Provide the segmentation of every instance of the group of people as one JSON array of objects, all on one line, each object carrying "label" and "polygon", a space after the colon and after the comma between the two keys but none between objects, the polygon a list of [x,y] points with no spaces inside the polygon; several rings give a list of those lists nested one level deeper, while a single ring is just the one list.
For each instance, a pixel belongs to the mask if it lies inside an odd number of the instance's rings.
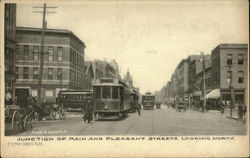
[{"label": "group of people", "polygon": [[[238,119],[241,120],[242,120],[245,115],[247,111],[247,108],[241,101],[238,106]],[[225,105],[221,102],[220,101],[221,114],[223,115],[225,110]]]},{"label": "group of people", "polygon": [[240,103],[238,107],[238,116],[239,120],[242,120],[243,119],[243,115],[244,117],[245,115],[247,111],[247,110],[246,106],[242,103]]}]

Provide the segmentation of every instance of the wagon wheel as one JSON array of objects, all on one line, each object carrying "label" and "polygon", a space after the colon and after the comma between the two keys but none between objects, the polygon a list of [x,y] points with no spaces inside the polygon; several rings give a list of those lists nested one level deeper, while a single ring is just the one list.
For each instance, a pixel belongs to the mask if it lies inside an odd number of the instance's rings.
[{"label": "wagon wheel", "polygon": [[15,111],[12,116],[12,119],[11,126],[15,135],[16,134],[21,130],[21,119],[20,115],[18,111]]},{"label": "wagon wheel", "polygon": [[53,108],[50,113],[50,118],[55,120],[56,118],[56,112]]},{"label": "wagon wheel", "polygon": [[62,120],[64,120],[66,116],[66,109],[64,107],[60,107],[59,112],[59,118]]},{"label": "wagon wheel", "polygon": [[32,120],[30,116],[31,115],[26,115],[24,121],[24,129],[27,130],[31,129],[32,127]]}]

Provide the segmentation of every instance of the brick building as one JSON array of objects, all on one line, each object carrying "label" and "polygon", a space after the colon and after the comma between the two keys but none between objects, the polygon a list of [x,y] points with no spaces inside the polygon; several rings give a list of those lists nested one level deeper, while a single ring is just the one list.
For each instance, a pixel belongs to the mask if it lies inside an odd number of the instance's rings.
[{"label": "brick building", "polygon": [[176,74],[176,95],[177,93],[178,100],[183,100],[188,98],[187,92],[188,88],[188,64],[186,60],[187,59],[183,59],[179,64],[176,69],[177,73]]},{"label": "brick building", "polygon": [[[199,100],[202,98],[203,82],[203,74],[202,61],[202,57],[201,55],[197,55],[189,64],[189,74],[188,72],[189,78],[189,92],[190,102],[197,100]],[[204,56],[205,62],[205,80],[206,90],[211,89],[211,85],[210,81],[211,75],[211,56],[212,55],[208,54]]]},{"label": "brick building", "polygon": [[[52,29],[46,29],[45,33],[44,44],[45,55],[44,56],[44,66],[42,80],[41,98],[44,98],[45,102],[55,101],[55,97],[56,97],[59,90],[83,89],[84,67],[84,53],[85,45],[75,34],[70,31],[66,30]],[[33,96],[37,96],[37,89],[40,59],[39,53],[41,48],[41,29],[35,28],[21,27],[17,27],[16,32],[17,47],[16,60],[16,73],[17,77],[16,84],[16,89],[28,89]]]},{"label": "brick building", "polygon": [[[239,102],[243,102],[246,106],[248,95],[248,88],[247,90],[248,84],[248,45],[246,44],[219,44],[217,47],[212,50],[212,68],[211,72],[212,82],[212,88],[215,89],[219,89],[220,91],[220,98],[224,103],[226,105],[230,105],[231,95],[234,103],[237,106]],[[230,85],[230,80],[232,83],[232,92],[229,87]]]},{"label": "brick building", "polygon": [[15,4],[7,3],[9,4],[5,4],[4,23],[4,37],[5,42],[4,55],[4,65],[5,71],[4,69],[5,75],[5,93],[9,93],[12,97],[13,98],[15,98],[15,78],[16,80],[15,73],[15,62],[16,42],[15,38],[16,34],[16,4]]}]

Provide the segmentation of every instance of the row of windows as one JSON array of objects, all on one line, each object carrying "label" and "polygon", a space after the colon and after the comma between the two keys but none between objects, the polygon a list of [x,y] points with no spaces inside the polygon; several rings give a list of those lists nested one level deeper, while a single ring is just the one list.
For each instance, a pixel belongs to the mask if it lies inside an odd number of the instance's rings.
[{"label": "row of windows", "polygon": [[119,87],[110,87],[106,86],[104,87],[94,87],[95,97],[97,99],[112,99],[110,98],[114,99],[118,99],[118,97]]},{"label": "row of windows", "polygon": [[[48,51],[44,50],[45,54],[47,53],[48,55],[48,61],[52,61],[54,60],[53,57],[54,57],[53,54],[57,53],[57,61],[62,61],[63,53],[63,47],[57,47],[57,52],[54,51],[54,47],[53,46],[49,46],[48,49]],[[39,53],[41,52],[41,47],[37,46],[33,46],[33,52],[32,50],[33,59],[34,61],[38,61],[39,59],[39,55],[40,57]],[[27,45],[24,45],[23,50],[23,60],[29,60],[30,49],[29,47],[31,46]],[[21,56],[21,55],[18,49],[17,48],[16,55],[16,60],[20,60]],[[46,48],[45,46],[44,49]]]},{"label": "row of windows", "polygon": [[74,70],[71,70],[70,73],[70,79],[72,83],[76,83],[77,84],[82,83],[83,85],[84,81],[84,78],[83,73],[80,73]]},{"label": "row of windows", "polygon": [[[39,68],[37,67],[33,67],[32,79],[38,79],[39,72]],[[23,67],[23,79],[29,79],[29,67]],[[54,80],[53,75],[53,68],[48,68],[48,72],[47,77],[48,80]],[[62,80],[63,73],[62,72],[62,68],[57,68],[57,78],[55,79],[60,80]],[[17,79],[21,79],[21,77],[19,75],[19,67],[16,67],[16,77]]]},{"label": "row of windows", "polygon": [[5,48],[5,71],[8,72],[14,73],[14,50],[13,49]]},{"label": "row of windows", "polygon": [[[242,71],[238,71],[238,83],[243,83],[244,81],[244,72]],[[232,71],[227,71],[227,79],[228,83],[232,82],[232,74],[233,76]]]},{"label": "row of windows", "polygon": [[83,60],[82,56],[77,53],[77,52],[72,49],[70,49],[70,61],[73,65],[78,66],[82,66],[83,62]]},{"label": "row of windows", "polygon": [[15,39],[15,20],[14,16],[11,15],[14,15],[16,12],[16,4],[5,4],[5,23],[4,21],[5,26],[4,28],[5,34],[5,38],[13,40]]},{"label": "row of windows", "polygon": [[[244,55],[242,54],[238,54],[238,63],[239,65],[243,65],[244,63]],[[232,60],[233,62],[233,58],[232,54],[227,54],[227,63],[228,65],[232,65],[233,64]]]}]

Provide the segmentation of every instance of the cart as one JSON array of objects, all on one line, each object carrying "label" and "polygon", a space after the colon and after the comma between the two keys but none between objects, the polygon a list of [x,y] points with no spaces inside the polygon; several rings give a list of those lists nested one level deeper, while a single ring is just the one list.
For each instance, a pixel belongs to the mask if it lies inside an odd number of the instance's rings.
[{"label": "cart", "polygon": [[19,107],[21,106],[15,105],[5,105],[5,131],[10,131],[14,134],[16,134],[22,131],[28,130],[32,128],[32,121],[30,113],[27,113],[26,109]]}]

